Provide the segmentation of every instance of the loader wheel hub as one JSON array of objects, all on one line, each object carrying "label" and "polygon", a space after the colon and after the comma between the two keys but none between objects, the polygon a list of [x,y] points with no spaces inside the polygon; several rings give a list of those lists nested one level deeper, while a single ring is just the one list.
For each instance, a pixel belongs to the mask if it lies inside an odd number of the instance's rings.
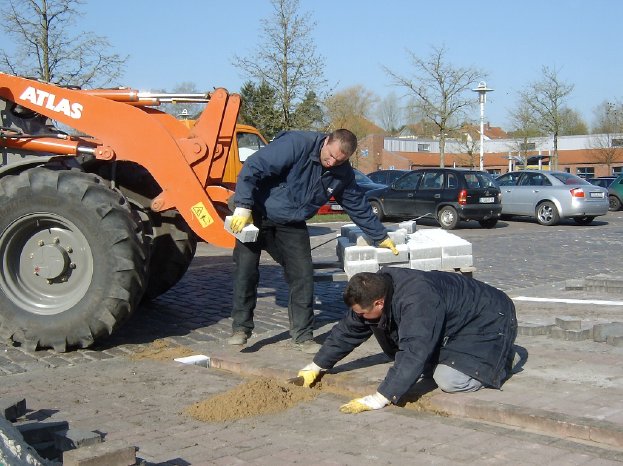
[{"label": "loader wheel hub", "polygon": [[93,255],[88,241],[75,224],[63,216],[49,212],[38,212],[20,216],[10,223],[0,235],[0,258],[4,266],[0,271],[0,287],[12,302],[31,313],[45,315],[53,315],[71,308],[85,296],[90,285],[94,267]]},{"label": "loader wheel hub", "polygon": [[54,245],[44,245],[34,252],[32,257],[34,274],[39,277],[49,280],[53,280],[61,278],[66,274],[70,262],[69,257],[66,251],[57,245],[53,244]]}]

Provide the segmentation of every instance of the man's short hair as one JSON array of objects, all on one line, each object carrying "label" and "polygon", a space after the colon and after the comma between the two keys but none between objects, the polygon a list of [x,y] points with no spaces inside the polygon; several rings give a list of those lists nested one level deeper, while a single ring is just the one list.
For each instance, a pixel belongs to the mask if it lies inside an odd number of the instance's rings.
[{"label": "man's short hair", "polygon": [[345,155],[349,157],[354,153],[357,147],[357,137],[350,131],[346,129],[342,128],[336,130],[329,134],[328,142],[332,142],[334,140],[338,140],[340,143],[340,149],[343,153]]},{"label": "man's short hair", "polygon": [[369,272],[361,272],[354,275],[349,281],[343,294],[344,303],[349,307],[357,304],[364,309],[371,307],[376,299],[384,298],[387,293],[389,284],[383,275]]}]

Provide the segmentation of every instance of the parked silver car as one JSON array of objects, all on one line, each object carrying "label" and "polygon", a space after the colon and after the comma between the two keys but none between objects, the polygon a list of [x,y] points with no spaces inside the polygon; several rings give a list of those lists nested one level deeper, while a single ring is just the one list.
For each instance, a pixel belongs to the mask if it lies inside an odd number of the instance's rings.
[{"label": "parked silver car", "polygon": [[564,172],[560,172],[540,170],[525,170],[507,173],[496,178],[501,190],[502,198],[502,216],[507,218],[516,215],[535,217],[539,224],[548,226],[555,225],[559,222],[560,218],[573,218],[575,222],[581,225],[590,224],[596,216],[605,215],[608,211],[608,190],[594,185],[577,176]]}]

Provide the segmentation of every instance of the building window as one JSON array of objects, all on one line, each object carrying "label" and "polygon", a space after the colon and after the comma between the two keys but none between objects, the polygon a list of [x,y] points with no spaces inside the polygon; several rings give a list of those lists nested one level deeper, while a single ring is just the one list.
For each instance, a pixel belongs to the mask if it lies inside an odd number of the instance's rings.
[{"label": "building window", "polygon": [[417,147],[417,151],[420,152],[430,152],[430,144],[418,144]]},{"label": "building window", "polygon": [[532,142],[527,142],[529,143],[521,143],[520,146],[520,150],[523,151],[530,151],[535,150],[536,146],[536,143]]},{"label": "building window", "polygon": [[613,167],[612,170],[612,174],[616,176],[620,175],[623,171],[623,167]]},{"label": "building window", "polygon": [[576,173],[579,177],[584,178],[590,178],[594,177],[594,167],[579,167],[576,169]]},{"label": "building window", "polygon": [[611,147],[623,147],[623,139],[619,138],[613,138],[611,141]]}]

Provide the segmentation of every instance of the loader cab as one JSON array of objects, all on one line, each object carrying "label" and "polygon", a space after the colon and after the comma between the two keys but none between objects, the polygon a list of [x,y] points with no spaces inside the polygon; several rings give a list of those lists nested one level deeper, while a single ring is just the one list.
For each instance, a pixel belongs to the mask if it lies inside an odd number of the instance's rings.
[{"label": "loader cab", "polygon": [[[234,137],[233,137],[222,180],[223,185],[234,190],[238,174],[245,160],[259,149],[267,145],[267,142],[258,129],[250,125],[236,124]],[[192,127],[196,120],[192,119],[178,120],[188,128]]]},{"label": "loader cab", "polygon": [[239,125],[236,129],[236,140],[238,147],[238,158],[242,164],[247,158],[258,150],[266,145],[266,144],[262,137],[256,129],[252,127],[244,125]]},{"label": "loader cab", "polygon": [[232,141],[228,159],[222,181],[226,185],[232,185],[236,183],[237,176],[244,162],[248,157],[267,144],[266,140],[255,127],[247,125],[237,124],[235,130],[235,136]]}]

